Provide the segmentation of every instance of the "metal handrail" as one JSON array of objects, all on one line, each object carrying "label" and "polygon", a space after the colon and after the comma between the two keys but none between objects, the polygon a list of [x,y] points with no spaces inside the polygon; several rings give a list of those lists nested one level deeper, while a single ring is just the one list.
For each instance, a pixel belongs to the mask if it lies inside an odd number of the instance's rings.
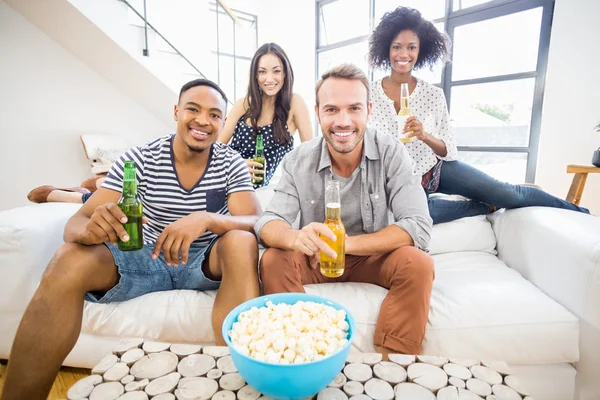
[{"label": "metal handrail", "polygon": [[[207,78],[200,70],[173,45],[148,21],[146,17],[138,12],[127,0],[120,0],[124,3],[140,18],[144,21],[145,25],[145,42],[146,47],[143,51],[143,56],[149,56],[148,44],[147,33],[147,27],[149,27],[156,32],[157,35],[163,40],[180,56],[203,78]],[[146,12],[146,0],[144,0],[144,15]]]}]

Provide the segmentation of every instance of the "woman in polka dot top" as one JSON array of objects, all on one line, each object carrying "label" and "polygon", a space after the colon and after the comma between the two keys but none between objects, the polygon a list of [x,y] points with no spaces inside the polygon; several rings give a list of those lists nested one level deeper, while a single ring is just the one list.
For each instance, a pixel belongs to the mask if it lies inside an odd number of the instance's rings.
[{"label": "woman in polka dot top", "polygon": [[[430,213],[434,223],[448,222],[463,217],[486,214],[500,208],[516,208],[530,206],[543,206],[561,208],[590,213],[586,209],[557,198],[535,187],[505,183],[492,178],[476,168],[457,160],[457,146],[451,127],[445,96],[441,89],[413,76],[411,71],[426,66],[431,67],[441,60],[445,62],[449,59],[450,42],[447,36],[422,17],[419,11],[405,7],[399,7],[393,11],[385,14],[370,38],[369,61],[373,67],[392,71],[390,75],[372,83],[372,111],[370,127],[397,137],[400,129],[416,139],[405,146],[413,159],[415,172],[422,176],[422,184],[427,193]],[[413,116],[407,120],[405,126],[399,127],[395,118],[400,108],[400,88],[402,83],[407,83],[409,88],[409,103]],[[438,197],[428,197],[434,192],[459,195],[472,199],[467,201],[453,201]]]},{"label": "woman in polka dot top", "polygon": [[[268,185],[277,167],[285,155],[293,149],[293,133],[298,129],[301,141],[311,140],[313,136],[308,110],[302,98],[293,92],[293,83],[294,79],[292,67],[283,49],[275,43],[266,43],[258,49],[252,59],[249,84],[246,96],[236,102],[229,114],[219,140],[224,143],[228,143],[245,159],[250,173],[255,180],[264,182],[254,184],[255,188]],[[261,169],[261,165],[252,160],[255,150],[257,134],[262,134],[266,164],[265,172]]]}]

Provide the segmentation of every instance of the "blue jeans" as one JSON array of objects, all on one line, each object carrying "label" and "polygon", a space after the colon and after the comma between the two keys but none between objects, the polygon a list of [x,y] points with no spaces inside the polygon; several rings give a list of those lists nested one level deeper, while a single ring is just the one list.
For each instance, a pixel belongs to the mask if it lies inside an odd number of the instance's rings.
[{"label": "blue jeans", "polygon": [[489,214],[490,210],[489,205],[508,209],[532,206],[540,206],[566,209],[590,214],[588,210],[553,196],[542,190],[533,187],[511,184],[494,179],[478,169],[460,161],[444,162],[441,168],[439,186],[436,192],[453,195],[460,195],[472,199],[465,201],[457,201],[428,197],[429,210],[434,224],[452,221],[464,217]]},{"label": "blue jeans", "polygon": [[92,292],[87,293],[86,301],[102,303],[123,302],[153,292],[181,289],[201,291],[214,290],[219,288],[220,282],[208,278],[203,271],[203,264],[218,238],[216,238],[207,246],[194,245],[190,246],[187,264],[176,267],[167,265],[162,252],[156,260],[152,259],[154,244],[144,244],[141,250],[124,252],[118,249],[118,246],[109,243],[105,243],[113,256],[120,278],[116,286],[104,293]]}]

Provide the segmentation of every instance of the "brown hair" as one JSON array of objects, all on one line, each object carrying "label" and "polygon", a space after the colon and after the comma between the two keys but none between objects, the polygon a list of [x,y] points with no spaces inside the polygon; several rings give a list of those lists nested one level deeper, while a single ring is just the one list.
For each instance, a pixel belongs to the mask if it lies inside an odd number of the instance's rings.
[{"label": "brown hair", "polygon": [[359,68],[353,64],[345,63],[334,67],[324,73],[321,78],[316,85],[316,105],[319,106],[319,100],[318,95],[319,91],[325,80],[330,78],[334,78],[350,80],[357,80],[361,81],[367,90],[367,103],[369,102],[370,96],[370,86],[369,81],[365,73]]},{"label": "brown hair", "polygon": [[285,52],[281,47],[274,43],[266,43],[259,48],[254,55],[251,64],[249,82],[246,97],[248,108],[243,118],[250,120],[255,136],[258,132],[257,122],[262,112],[262,93],[258,83],[258,66],[260,58],[268,53],[273,54],[281,60],[284,76],[284,81],[281,90],[277,93],[275,103],[275,111],[273,121],[273,129],[275,140],[278,144],[287,145],[292,139],[288,131],[286,126],[291,106],[293,91],[294,74],[290,63]]}]

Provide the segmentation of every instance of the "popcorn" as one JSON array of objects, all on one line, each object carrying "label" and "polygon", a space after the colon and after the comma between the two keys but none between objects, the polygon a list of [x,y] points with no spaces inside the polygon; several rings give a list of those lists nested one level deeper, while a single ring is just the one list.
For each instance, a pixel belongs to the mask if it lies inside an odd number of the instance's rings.
[{"label": "popcorn", "polygon": [[229,332],[232,343],[241,353],[258,360],[276,364],[296,364],[320,360],[338,351],[347,345],[349,325],[346,320],[346,313],[342,310],[337,310],[332,307],[320,303],[299,301],[293,305],[282,303],[276,305],[269,301],[265,306],[259,308],[253,307],[249,310],[241,313]]}]

